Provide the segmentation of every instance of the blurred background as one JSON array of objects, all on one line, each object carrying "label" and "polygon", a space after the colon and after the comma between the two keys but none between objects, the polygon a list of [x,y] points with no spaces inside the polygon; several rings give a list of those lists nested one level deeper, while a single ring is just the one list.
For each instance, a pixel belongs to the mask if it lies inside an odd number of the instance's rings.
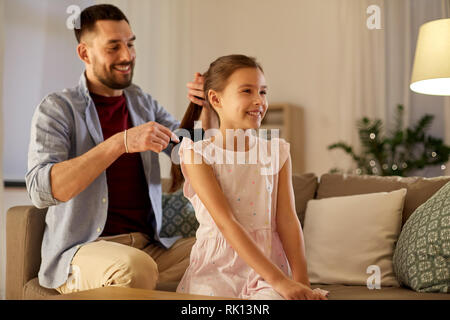
[{"label": "blurred background", "polygon": [[[36,107],[47,94],[77,85],[84,66],[76,55],[76,41],[73,31],[66,26],[75,5],[81,9],[97,3],[112,3],[127,15],[136,38],[137,59],[133,81],[159,102],[180,121],[188,105],[186,82],[192,80],[195,72],[204,72],[216,57],[234,53],[240,53],[256,57],[263,67],[268,85],[269,110],[274,110],[271,116],[295,146],[294,168],[297,173],[312,172],[320,176],[336,166],[352,173],[357,169],[350,156],[340,149],[329,150],[327,146],[338,141],[345,141],[357,151],[361,149],[356,121],[363,117],[382,120],[384,132],[396,127],[395,114],[398,103],[404,106],[404,117],[401,123],[401,129],[410,127],[427,114],[433,115],[434,119],[428,133],[450,145],[450,103],[448,97],[416,94],[409,89],[419,27],[426,22],[447,17],[448,5],[444,0],[152,0],[83,1],[68,0],[0,0],[0,159],[3,169],[0,173],[4,182],[0,187],[1,198],[0,243],[0,297],[4,298],[5,213],[10,206],[31,204],[24,188],[31,118]],[[448,166],[435,164],[409,174],[430,177],[448,174]],[[166,155],[161,155],[162,177],[169,177],[170,161]],[[277,118],[277,111],[283,115]]]}]

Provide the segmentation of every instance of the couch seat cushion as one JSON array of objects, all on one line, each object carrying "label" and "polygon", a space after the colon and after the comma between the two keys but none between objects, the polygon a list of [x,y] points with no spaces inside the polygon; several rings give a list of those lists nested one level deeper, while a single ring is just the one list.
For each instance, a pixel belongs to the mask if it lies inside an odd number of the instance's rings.
[{"label": "couch seat cushion", "polygon": [[59,291],[58,293],[55,289],[50,289],[40,286],[38,278],[36,277],[27,282],[24,286],[23,290],[23,299],[28,300],[39,300],[44,299],[49,296],[55,295],[59,295]]},{"label": "couch seat cushion", "polygon": [[330,300],[450,300],[450,295],[442,293],[422,293],[416,292],[408,288],[400,287],[383,287],[380,289],[368,289],[367,286],[350,286],[337,284],[333,285],[319,284],[312,284],[311,288],[320,288],[330,292],[328,298]]}]

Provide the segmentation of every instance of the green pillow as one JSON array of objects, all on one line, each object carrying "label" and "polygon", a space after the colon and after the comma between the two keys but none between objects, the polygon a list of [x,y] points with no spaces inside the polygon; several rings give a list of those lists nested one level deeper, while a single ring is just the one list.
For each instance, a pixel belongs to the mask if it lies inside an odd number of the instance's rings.
[{"label": "green pillow", "polygon": [[185,197],[184,197],[182,189],[180,189],[173,193],[162,193],[162,209],[163,213],[162,220],[162,225],[160,235],[162,237],[171,237],[180,235],[184,238],[191,237],[195,237],[196,231],[199,225],[199,224],[195,216],[195,212],[189,200]]},{"label": "green pillow", "polygon": [[449,269],[450,255],[450,182],[446,184],[424,203],[415,210],[406,222],[402,230],[397,243],[393,258],[393,264],[396,275],[399,282],[419,292],[437,292],[448,293],[450,284],[450,273]]}]

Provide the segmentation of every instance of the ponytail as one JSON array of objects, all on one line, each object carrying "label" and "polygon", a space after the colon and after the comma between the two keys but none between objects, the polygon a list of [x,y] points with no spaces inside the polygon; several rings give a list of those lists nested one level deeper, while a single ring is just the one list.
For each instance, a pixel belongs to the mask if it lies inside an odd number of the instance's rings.
[{"label": "ponytail", "polygon": [[[188,107],[184,116],[182,120],[179,128],[190,130],[194,129],[194,122],[199,120],[203,107],[192,102],[191,102]],[[184,181],[184,178],[181,170],[181,166],[176,164],[172,162],[171,169],[171,185],[168,192],[172,193],[179,189]],[[182,137],[180,137],[181,142]]]}]

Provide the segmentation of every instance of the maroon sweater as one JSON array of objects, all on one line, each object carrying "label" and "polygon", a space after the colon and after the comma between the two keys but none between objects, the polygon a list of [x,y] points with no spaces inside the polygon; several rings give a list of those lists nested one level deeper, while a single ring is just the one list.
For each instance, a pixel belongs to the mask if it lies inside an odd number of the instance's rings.
[{"label": "maroon sweater", "polygon": [[[135,232],[141,232],[147,234],[153,239],[153,230],[152,225],[154,220],[154,216],[149,197],[147,181],[146,180],[140,153],[126,153],[121,156],[106,169],[109,202],[107,219],[105,228],[101,236],[114,235]],[[133,127],[126,104],[126,100],[124,95],[116,97],[106,97],[90,93],[96,107],[102,129],[104,141],[105,140],[117,133]]]}]

